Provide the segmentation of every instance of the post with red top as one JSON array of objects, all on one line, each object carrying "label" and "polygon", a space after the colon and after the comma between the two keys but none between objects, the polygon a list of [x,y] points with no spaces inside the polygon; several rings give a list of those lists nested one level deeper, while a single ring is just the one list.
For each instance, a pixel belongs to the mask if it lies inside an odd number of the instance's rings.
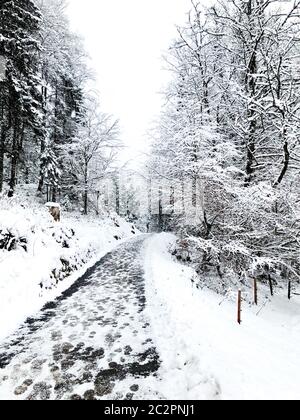
[{"label": "post with red top", "polygon": [[241,317],[242,308],[241,310],[242,306],[242,292],[240,289],[238,292],[238,314],[237,319],[239,324],[243,323],[242,322]]}]

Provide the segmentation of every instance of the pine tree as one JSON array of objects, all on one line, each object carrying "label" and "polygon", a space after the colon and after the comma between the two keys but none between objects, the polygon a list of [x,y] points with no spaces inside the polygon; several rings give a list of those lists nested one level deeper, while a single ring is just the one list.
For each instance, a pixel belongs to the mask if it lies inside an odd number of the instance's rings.
[{"label": "pine tree", "polygon": [[58,191],[60,187],[60,183],[61,171],[60,172],[58,161],[54,152],[52,149],[51,144],[47,141],[44,151],[41,156],[41,175],[44,181],[46,187],[47,193],[47,201],[56,201],[56,197],[55,195],[57,191]]},{"label": "pine tree", "polygon": [[1,87],[1,117],[0,190],[3,186],[3,169],[4,154],[7,153],[10,157],[10,168],[9,195],[13,196],[17,178],[17,170],[20,162],[24,137],[29,133],[39,136],[43,136],[42,127],[41,98],[39,88],[41,84],[39,76],[38,57],[40,46],[38,40],[41,18],[39,10],[32,0],[2,0],[0,7],[0,55],[6,59],[6,77]]},{"label": "pine tree", "polygon": [[[82,120],[84,95],[84,82],[89,75],[84,62],[86,55],[81,40],[77,35],[70,32],[69,23],[65,13],[66,2],[62,0],[49,0],[45,2],[41,0],[36,0],[44,17],[40,37],[42,48],[40,57],[42,85],[43,105],[45,116],[45,124],[52,143],[52,151],[56,155],[60,169],[63,173],[61,177],[63,192],[67,193],[69,188],[69,175],[61,153],[62,147],[70,145],[76,136]],[[41,170],[38,191],[42,192],[44,183],[43,174]],[[41,156],[45,149],[45,144],[41,142]]]}]

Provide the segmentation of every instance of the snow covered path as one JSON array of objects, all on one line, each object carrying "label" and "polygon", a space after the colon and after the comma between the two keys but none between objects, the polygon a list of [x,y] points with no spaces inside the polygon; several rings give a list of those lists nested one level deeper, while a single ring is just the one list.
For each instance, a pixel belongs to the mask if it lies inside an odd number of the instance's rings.
[{"label": "snow covered path", "polygon": [[54,301],[47,304],[37,317],[28,320],[9,340],[0,345],[0,399],[65,399],[206,400],[280,400],[299,399],[300,379],[299,351],[300,335],[300,300],[296,295],[291,302],[277,289],[274,298],[257,313],[257,307],[243,305],[243,322],[241,326],[236,323],[236,305],[234,301],[224,299],[210,290],[195,288],[191,280],[195,274],[192,268],[183,265],[174,260],[168,250],[170,246],[176,239],[172,234],[141,236],[122,244],[103,258],[70,288]]},{"label": "snow covered path", "polygon": [[109,399],[158,399],[164,397],[156,391],[159,387],[158,371],[160,366],[159,356],[153,343],[151,327],[145,311],[145,286],[141,251],[146,237],[140,237],[122,245],[102,259],[59,298],[45,306],[36,318],[30,319],[7,341],[0,348],[0,399],[92,399],[96,398]]}]

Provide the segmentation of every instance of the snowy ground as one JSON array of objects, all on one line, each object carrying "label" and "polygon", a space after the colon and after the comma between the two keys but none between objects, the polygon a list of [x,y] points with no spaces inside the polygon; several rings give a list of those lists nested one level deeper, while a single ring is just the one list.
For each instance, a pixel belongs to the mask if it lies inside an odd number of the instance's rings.
[{"label": "snowy ground", "polygon": [[4,344],[0,348],[0,399],[96,399],[155,399],[164,397],[158,392],[160,379],[157,375],[160,364],[159,356],[152,339],[152,330],[144,311],[145,307],[145,290],[143,264],[140,254],[144,238],[141,237],[126,243],[104,257],[57,300],[47,305],[35,319],[31,319]]},{"label": "snowy ground", "polygon": [[231,399],[300,399],[300,298],[296,295],[290,303],[286,297],[279,293],[256,315],[260,308],[243,305],[243,322],[240,327],[236,321],[236,305],[207,290],[199,290],[193,287],[191,281],[194,275],[192,270],[175,262],[168,252],[168,246],[176,239],[171,235],[163,235],[152,237],[147,246],[145,252],[146,289],[149,305],[147,310],[154,332],[154,340],[162,360],[161,374],[164,379],[164,388],[162,392],[169,398],[206,399],[210,398]]},{"label": "snowy ground", "polygon": [[132,226],[118,217],[101,219],[94,216],[87,218],[81,215],[62,213],[62,223],[54,223],[46,207],[36,202],[23,194],[13,199],[0,199],[0,239],[9,232],[13,236],[19,238],[26,238],[26,252],[22,247],[22,242],[13,250],[0,249],[0,341],[10,333],[28,317],[37,312],[47,302],[52,300],[66,289],[91,266],[109,251],[116,247],[122,241],[133,236]]},{"label": "snowy ground", "polygon": [[0,399],[193,399],[198,400],[259,399],[300,399],[300,301],[298,295],[290,302],[280,292],[266,305],[258,308],[243,304],[243,325],[236,324],[236,303],[225,299],[206,289],[199,290],[194,287],[191,281],[195,274],[192,269],[181,265],[171,257],[168,250],[176,238],[167,234],[149,236],[145,235],[125,242],[104,257],[57,299],[47,304],[37,316],[33,317],[0,345]]}]

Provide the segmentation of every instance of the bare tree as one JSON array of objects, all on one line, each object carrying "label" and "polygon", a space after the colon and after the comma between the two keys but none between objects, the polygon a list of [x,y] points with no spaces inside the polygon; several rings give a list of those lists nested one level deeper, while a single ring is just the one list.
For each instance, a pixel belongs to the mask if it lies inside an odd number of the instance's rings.
[{"label": "bare tree", "polygon": [[119,137],[119,122],[108,115],[98,112],[97,108],[97,104],[94,99],[90,99],[87,103],[84,117],[79,130],[71,145],[64,149],[64,153],[71,173],[74,179],[75,190],[83,196],[83,205],[84,213],[88,214],[89,193],[97,191],[97,186],[104,177],[109,177],[111,171],[114,171],[113,164],[120,146]]}]

